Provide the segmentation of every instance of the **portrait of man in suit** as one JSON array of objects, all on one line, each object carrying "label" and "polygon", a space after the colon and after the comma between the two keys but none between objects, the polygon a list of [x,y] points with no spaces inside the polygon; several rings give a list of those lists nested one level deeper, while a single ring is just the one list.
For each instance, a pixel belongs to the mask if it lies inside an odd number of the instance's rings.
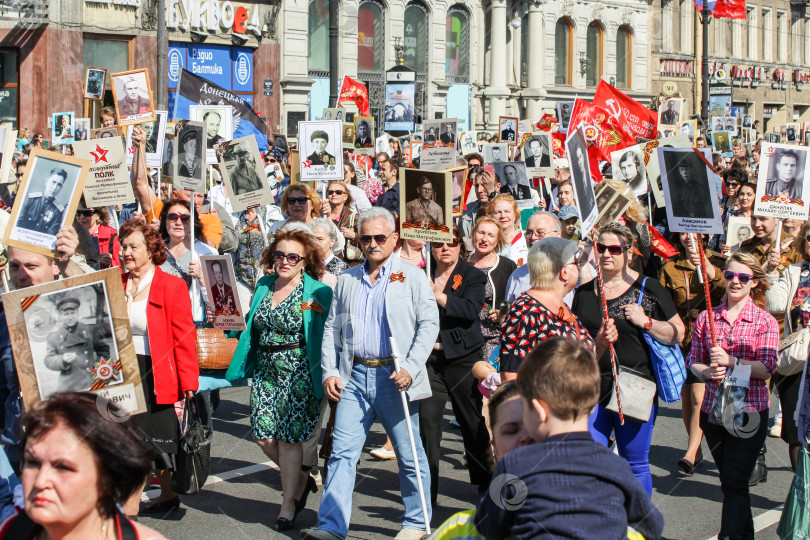
[{"label": "portrait of man in suit", "polygon": [[239,310],[237,302],[233,292],[232,286],[228,284],[222,262],[215,260],[210,263],[210,275],[214,277],[214,282],[210,286],[210,294],[213,301],[215,315],[220,316],[224,315],[231,316],[239,316]]},{"label": "portrait of man in suit", "polygon": [[506,119],[502,121],[500,133],[500,141],[505,142],[515,142],[516,132],[514,126],[514,121]]},{"label": "portrait of man in suit", "polygon": [[550,154],[548,146],[548,138],[544,136],[534,136],[528,140],[527,147],[528,151],[525,160],[526,166],[531,168],[540,167],[550,167]]},{"label": "portrait of man in suit", "polygon": [[355,119],[355,139],[354,144],[355,148],[374,148],[374,141],[372,138],[371,127],[369,121],[364,119]]},{"label": "portrait of man in suit", "polygon": [[502,184],[500,192],[511,195],[517,201],[531,199],[531,188],[527,185],[528,180],[520,174],[516,165],[512,163],[506,163],[501,166],[496,166],[495,171],[500,176]]}]

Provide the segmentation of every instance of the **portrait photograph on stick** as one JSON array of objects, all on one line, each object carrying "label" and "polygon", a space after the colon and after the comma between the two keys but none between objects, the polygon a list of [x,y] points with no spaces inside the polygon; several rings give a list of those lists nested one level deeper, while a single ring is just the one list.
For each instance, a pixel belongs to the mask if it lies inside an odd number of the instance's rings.
[{"label": "portrait photograph on stick", "polygon": [[660,146],[683,148],[691,148],[692,146],[687,136],[683,135],[677,135],[672,137],[642,143],[638,145],[643,153],[645,166],[648,179],[655,204],[659,208],[665,207],[665,200],[661,178],[657,149]]},{"label": "portrait photograph on stick", "polygon": [[265,175],[257,143],[253,134],[231,141],[226,141],[221,144],[221,156],[220,169],[230,202],[234,211],[243,211],[253,206],[273,203],[273,197]]},{"label": "portrait photograph on stick", "polygon": [[[628,197],[623,194],[614,192],[614,196],[603,206],[598,206],[600,210],[596,225],[597,229],[602,227],[612,222],[617,221],[630,205],[631,201]],[[597,195],[597,203],[599,198]]]},{"label": "portrait photograph on stick", "polygon": [[753,213],[755,215],[802,220],[808,219],[808,200],[810,196],[806,182],[810,173],[808,159],[808,148],[791,144],[783,144],[763,143],[760,150],[759,176],[756,186],[756,195]]},{"label": "portrait photograph on stick", "polygon": [[355,132],[355,128],[353,123],[343,122],[342,145],[342,149],[354,149]]},{"label": "portrait photograph on stick", "polygon": [[681,119],[681,115],[684,100],[681,98],[667,98],[659,107],[659,118],[658,120],[659,126],[668,126],[675,128]]},{"label": "portrait photograph on stick", "polygon": [[423,148],[426,149],[432,147],[446,147],[455,148],[457,141],[457,129],[458,119],[454,118],[444,118],[446,119],[426,120],[422,123]]},{"label": "portrait photograph on stick", "polygon": [[560,101],[556,103],[557,118],[559,123],[559,129],[561,133],[568,133],[569,124],[574,105],[574,100],[569,101]]},{"label": "portrait photograph on stick", "polygon": [[692,147],[696,147],[696,141],[695,134],[698,133],[697,120],[688,120],[679,122],[678,127],[677,133],[683,135],[687,136],[692,143]]},{"label": "portrait photograph on stick", "polygon": [[75,118],[74,121],[74,141],[85,141],[89,139],[90,131],[90,118]]},{"label": "portrait photograph on stick", "polygon": [[744,242],[754,237],[754,235],[750,217],[740,216],[729,216],[725,244],[729,246],[731,253],[735,252],[740,246]]},{"label": "portrait photograph on stick", "polygon": [[87,67],[84,88],[84,99],[95,100],[103,100],[106,83],[107,70],[102,68]]},{"label": "portrait photograph on stick", "polygon": [[236,280],[231,257],[227,255],[205,255],[200,258],[210,304],[214,312],[213,326],[218,329],[225,330],[242,330],[246,329],[244,315],[241,311],[236,285]]},{"label": "portrait photograph on stick", "polygon": [[429,171],[418,169],[399,168],[400,194],[400,215],[404,217],[401,227],[400,236],[405,239],[423,240],[431,242],[452,242],[452,173],[448,171]]},{"label": "portrait photograph on stick", "polygon": [[569,157],[569,166],[574,193],[580,217],[580,224],[581,236],[584,237],[588,235],[596,222],[599,213],[594,192],[594,188],[589,165],[587,149],[587,143],[582,128],[570,131],[565,143],[566,153]]},{"label": "portrait photograph on stick", "polygon": [[523,162],[499,162],[493,164],[493,169],[500,180],[501,185],[500,192],[511,195],[518,203],[519,207],[523,201],[532,202],[532,194],[527,172],[526,164]]},{"label": "portrait photograph on stick", "polygon": [[[298,123],[298,144],[300,165],[301,181],[340,180],[344,177],[343,163],[342,136],[342,121],[304,121]],[[373,153],[373,140],[371,150]]]},{"label": "portrait photograph on stick", "polygon": [[499,142],[503,143],[507,143],[511,146],[517,145],[518,137],[518,123],[519,121],[517,117],[505,117],[501,116],[499,119]]},{"label": "portrait photograph on stick", "polygon": [[68,112],[64,112],[54,113],[52,116],[52,124],[51,128],[52,138],[52,144],[56,146],[64,144],[72,144],[74,141],[74,123],[75,113],[72,111]]},{"label": "portrait photograph on stick", "polygon": [[106,138],[120,136],[119,129],[116,127],[109,127],[107,128],[103,128],[95,129],[91,130],[91,139],[102,138]]},{"label": "portrait photograph on stick", "polygon": [[522,150],[525,163],[531,177],[549,177],[554,176],[554,170],[551,152],[551,137],[550,133],[544,132],[533,132],[523,146]]},{"label": "portrait photograph on stick", "polygon": [[54,256],[55,252],[56,235],[64,225],[73,223],[77,206],[91,165],[90,161],[41,149],[35,148],[31,153],[13,205],[9,222],[3,237],[3,244],[10,245],[49,256]]},{"label": "portrait photograph on stick", "polygon": [[649,189],[644,161],[644,154],[640,144],[612,152],[611,157],[612,170],[613,178],[621,181],[628,185],[636,196],[645,196]]},{"label": "portrait photograph on stick", "polygon": [[234,127],[233,106],[227,105],[189,105],[189,111],[190,119],[204,124],[206,128],[206,164],[217,164],[216,145],[225,140],[229,140],[233,139]]},{"label": "portrait photograph on stick", "polygon": [[712,148],[714,152],[722,154],[725,157],[732,157],[731,132],[727,131],[713,131],[711,134],[711,138]]},{"label": "portrait photograph on stick", "polygon": [[173,158],[172,162],[174,173],[173,177],[174,183],[178,188],[199,192],[207,192],[205,158],[206,154],[205,143],[205,125],[200,122],[185,120],[179,120],[175,127],[176,131],[174,139]]},{"label": "portrait photograph on stick", "polygon": [[353,145],[356,153],[360,154],[375,155],[374,117],[354,116],[354,129],[355,137]]},{"label": "portrait photograph on stick", "polygon": [[[144,131],[146,136],[145,149],[145,158],[147,167],[154,168],[159,168],[162,164],[162,150],[164,145],[166,125],[168,116],[168,111],[156,111],[156,120],[151,122],[145,122],[137,125]],[[134,125],[126,126],[126,142],[127,164],[131,167],[134,154],[134,148],[132,142],[132,133],[134,129]]]},{"label": "portrait photograph on stick", "polygon": [[666,204],[666,212],[670,229],[674,232],[686,232],[702,234],[723,234],[723,229],[721,211],[718,204],[711,202],[718,200],[714,173],[697,152],[702,152],[705,159],[710,163],[711,155],[709,149],[676,148],[658,147],[658,156]]},{"label": "portrait photograph on stick", "polygon": [[119,126],[155,120],[152,92],[149,80],[148,70],[144,68],[136,70],[114,73],[111,76],[115,108]]},{"label": "portrait photograph on stick", "polygon": [[467,155],[474,153],[477,153],[477,143],[475,137],[476,133],[472,131],[468,131],[461,134],[459,140],[459,152],[462,156]]},{"label": "portrait photograph on stick", "polygon": [[134,348],[120,275],[118,267],[14,291],[2,295],[16,368],[26,408],[32,407],[55,392],[70,391],[89,391],[109,398],[131,414],[137,414],[146,410],[142,381]]}]

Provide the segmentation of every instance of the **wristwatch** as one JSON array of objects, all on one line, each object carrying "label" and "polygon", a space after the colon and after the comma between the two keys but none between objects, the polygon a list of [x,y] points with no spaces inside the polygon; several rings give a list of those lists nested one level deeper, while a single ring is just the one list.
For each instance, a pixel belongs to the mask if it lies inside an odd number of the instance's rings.
[{"label": "wristwatch", "polygon": [[643,329],[649,331],[652,327],[653,321],[651,317],[648,317],[648,321],[643,325]]}]

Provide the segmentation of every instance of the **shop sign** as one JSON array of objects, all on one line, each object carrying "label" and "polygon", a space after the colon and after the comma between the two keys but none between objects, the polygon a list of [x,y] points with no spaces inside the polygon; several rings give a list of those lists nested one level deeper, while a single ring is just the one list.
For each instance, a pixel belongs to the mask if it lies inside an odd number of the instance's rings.
[{"label": "shop sign", "polygon": [[169,45],[168,60],[167,64],[169,89],[176,89],[179,78],[180,72],[185,69],[218,85],[230,91],[237,92],[253,92],[253,51],[249,48],[220,45],[197,44],[176,42],[172,41]]},{"label": "shop sign", "polygon": [[142,2],[139,0],[85,0],[85,3],[92,4],[108,4],[121,6],[140,7]]},{"label": "shop sign", "polygon": [[167,0],[167,29],[179,29],[184,31],[195,30],[215,33],[221,30],[235,34],[253,33],[257,38],[261,37],[261,29],[260,4],[252,5],[245,5],[233,3],[229,0],[222,1],[216,0]]}]

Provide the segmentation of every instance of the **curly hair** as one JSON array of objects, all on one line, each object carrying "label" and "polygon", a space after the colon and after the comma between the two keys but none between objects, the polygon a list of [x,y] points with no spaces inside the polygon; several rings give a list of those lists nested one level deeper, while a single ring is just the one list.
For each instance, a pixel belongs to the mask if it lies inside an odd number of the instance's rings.
[{"label": "curly hair", "polygon": [[519,229],[520,227],[520,215],[516,201],[510,194],[497,194],[490,202],[487,208],[486,215],[491,217],[495,210],[495,207],[498,203],[503,202],[510,204],[512,206],[515,218],[514,228]]},{"label": "curly hair", "polygon": [[289,207],[288,200],[292,192],[296,191],[305,194],[310,200],[312,209],[311,214],[312,218],[318,217],[320,214],[321,199],[317,192],[306,184],[296,183],[287,187],[281,199],[281,207],[282,211],[285,215],[289,215]]},{"label": "curly hair", "polygon": [[109,225],[111,218],[109,211],[106,207],[97,207],[92,209],[93,213],[97,215],[101,224],[105,225]]},{"label": "curly hair", "polygon": [[[171,208],[175,206],[181,206],[190,212],[191,210],[190,202],[175,198],[171,198],[168,202],[164,203],[163,207],[160,213],[160,220],[159,233],[161,238],[168,238],[168,232],[166,224],[167,218]],[[194,239],[197,240],[204,241],[203,229],[198,212],[194,212]]]},{"label": "curly hair", "polygon": [[506,243],[506,241],[499,221],[488,215],[486,215],[477,219],[471,231],[470,236],[472,237],[481,225],[488,224],[495,225],[497,232],[497,239],[495,249],[495,253],[500,252]]},{"label": "curly hair", "polygon": [[140,232],[143,235],[146,247],[152,261],[156,265],[162,265],[167,259],[166,246],[158,232],[153,228],[137,218],[133,218],[124,223],[119,230],[119,240],[122,246],[128,236],[136,232]]},{"label": "curly hair", "polygon": [[287,230],[283,228],[273,236],[269,246],[263,253],[260,264],[266,268],[274,265],[273,256],[277,249],[278,244],[283,241],[290,241],[298,243],[304,248],[304,255],[305,265],[304,270],[307,274],[315,279],[320,281],[325,271],[323,258],[316,240],[314,236],[309,232],[301,230]]},{"label": "curly hair", "polygon": [[[106,518],[115,515],[117,504],[124,504],[142,485],[151,469],[154,451],[143,442],[134,424],[118,406],[101,396],[87,392],[66,392],[52,395],[25,413],[20,421],[21,447],[25,449],[55,430],[67,429],[92,452],[98,472],[97,487],[98,493],[97,510]],[[23,457],[23,468],[31,458],[27,451]]]}]

